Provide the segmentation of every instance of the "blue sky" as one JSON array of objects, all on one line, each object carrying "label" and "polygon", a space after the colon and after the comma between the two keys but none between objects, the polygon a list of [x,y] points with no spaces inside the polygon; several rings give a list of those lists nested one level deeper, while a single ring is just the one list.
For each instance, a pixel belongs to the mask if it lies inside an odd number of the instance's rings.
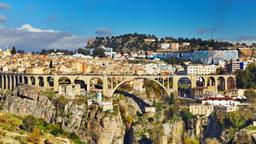
[{"label": "blue sky", "polygon": [[90,37],[109,35],[117,35],[127,33],[136,33],[154,34],[160,37],[164,36],[183,37],[200,37],[206,39],[231,40],[234,41],[254,41],[256,38],[256,12],[255,10],[256,0],[0,0],[4,4],[8,4],[8,8],[2,9],[0,4],[0,18],[1,28],[6,29],[14,29],[28,23],[35,28],[48,29],[65,32],[74,35],[87,38]]}]

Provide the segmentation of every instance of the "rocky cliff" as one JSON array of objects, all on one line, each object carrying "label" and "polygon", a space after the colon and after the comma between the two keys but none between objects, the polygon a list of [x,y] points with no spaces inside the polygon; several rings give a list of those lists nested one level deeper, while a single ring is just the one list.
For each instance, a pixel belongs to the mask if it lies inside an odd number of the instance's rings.
[{"label": "rocky cliff", "polygon": [[[74,132],[84,141],[89,143],[108,144],[152,143],[157,144],[174,144],[191,143],[191,141],[204,142],[206,138],[217,138],[221,143],[226,143],[230,141],[228,137],[229,133],[222,129],[220,124],[215,117],[206,118],[201,116],[193,116],[186,120],[179,116],[171,116],[164,110],[166,109],[159,106],[154,114],[150,113],[143,113],[140,106],[130,97],[114,98],[112,99],[114,103],[114,112],[105,111],[95,102],[90,102],[89,98],[85,97],[77,97],[74,99],[69,99],[66,97],[56,95],[52,96],[48,93],[38,91],[38,92],[26,87],[20,87],[18,91],[7,97],[5,99],[2,105],[4,111],[20,115],[32,115],[35,117],[45,120],[46,122],[60,125],[64,131],[70,132]],[[233,142],[241,141],[242,138],[247,137],[253,142],[255,133],[244,129],[244,131],[237,132]]]},{"label": "rocky cliff", "polygon": [[70,132],[74,132],[79,135],[81,139],[87,142],[94,143],[107,144],[111,143],[118,144],[123,143],[123,137],[125,130],[125,128],[120,112],[113,114],[108,112],[104,112],[100,109],[98,104],[94,103],[88,106],[86,101],[81,101],[84,99],[68,100],[67,102],[63,102],[61,107],[61,102],[57,103],[58,100],[54,100],[46,96],[39,92],[32,91],[29,89],[24,88],[20,88],[17,94],[13,94],[12,96],[8,96],[5,100],[3,104],[3,109],[8,112],[13,113],[20,115],[33,115],[33,116],[44,120],[49,123],[60,124],[64,130]]}]

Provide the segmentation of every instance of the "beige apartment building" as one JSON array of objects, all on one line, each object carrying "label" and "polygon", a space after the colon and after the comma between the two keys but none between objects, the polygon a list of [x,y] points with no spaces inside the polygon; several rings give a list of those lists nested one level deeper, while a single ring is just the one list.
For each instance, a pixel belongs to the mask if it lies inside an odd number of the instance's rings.
[{"label": "beige apartment building", "polygon": [[189,107],[189,111],[194,115],[203,115],[207,117],[213,113],[214,109],[214,107],[210,105],[190,105]]},{"label": "beige apartment building", "polygon": [[187,68],[187,74],[190,75],[206,75],[215,74],[216,72],[216,66],[214,65],[188,65]]},{"label": "beige apartment building", "polygon": [[27,68],[25,69],[25,73],[30,74],[44,74],[44,72],[45,68],[43,67],[30,67],[32,68]]},{"label": "beige apartment building", "polygon": [[91,66],[90,66],[83,62],[75,61],[73,62],[72,63],[72,69],[74,72],[83,73],[91,73]]}]

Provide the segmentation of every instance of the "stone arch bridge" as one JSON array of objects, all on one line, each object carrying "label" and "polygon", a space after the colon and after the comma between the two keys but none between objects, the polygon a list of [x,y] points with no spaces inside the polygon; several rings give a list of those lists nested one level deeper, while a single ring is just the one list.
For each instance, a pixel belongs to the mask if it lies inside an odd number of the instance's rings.
[{"label": "stone arch bridge", "polygon": [[[191,88],[212,86],[213,87],[218,87],[221,82],[223,90],[236,89],[235,82],[236,79],[234,75],[174,75],[170,75],[166,76],[162,75],[122,75],[90,74],[84,75],[62,74],[58,75],[36,74],[28,74],[6,73],[0,73],[0,89],[5,89],[12,90],[21,85],[27,85],[38,88],[44,90],[50,89],[58,92],[61,85],[70,85],[73,91],[78,91],[84,88],[88,92],[92,87],[93,89],[94,80],[100,81],[100,83],[103,95],[108,96],[112,96],[116,89],[124,83],[137,79],[146,79],[156,83],[160,85],[166,92],[169,96],[173,92],[176,96],[178,92],[178,84],[181,79],[188,79],[190,82]],[[201,82],[199,87],[198,82]]]}]

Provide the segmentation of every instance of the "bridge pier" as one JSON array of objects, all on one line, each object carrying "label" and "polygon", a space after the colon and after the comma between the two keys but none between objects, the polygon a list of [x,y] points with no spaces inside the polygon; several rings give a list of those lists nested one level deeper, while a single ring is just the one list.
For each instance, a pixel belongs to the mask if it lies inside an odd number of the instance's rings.
[{"label": "bridge pier", "polygon": [[59,90],[58,79],[56,78],[54,78],[54,89],[53,87],[54,91],[55,92],[59,92]]}]

